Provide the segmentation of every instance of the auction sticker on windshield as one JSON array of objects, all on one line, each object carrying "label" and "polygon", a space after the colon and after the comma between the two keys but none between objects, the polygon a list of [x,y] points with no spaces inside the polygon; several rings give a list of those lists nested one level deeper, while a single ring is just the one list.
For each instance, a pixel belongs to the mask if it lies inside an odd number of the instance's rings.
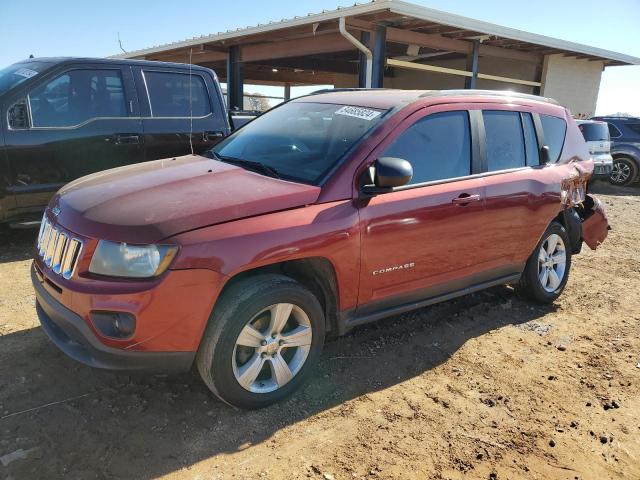
[{"label": "auction sticker on windshield", "polygon": [[26,78],[30,78],[38,74],[36,73],[39,73],[35,71],[27,68],[21,68],[12,73],[16,75],[18,75]]},{"label": "auction sticker on windshield", "polygon": [[366,108],[351,106],[343,106],[335,112],[335,114],[348,116],[363,119],[369,121],[373,120],[381,114],[381,112],[376,110]]}]

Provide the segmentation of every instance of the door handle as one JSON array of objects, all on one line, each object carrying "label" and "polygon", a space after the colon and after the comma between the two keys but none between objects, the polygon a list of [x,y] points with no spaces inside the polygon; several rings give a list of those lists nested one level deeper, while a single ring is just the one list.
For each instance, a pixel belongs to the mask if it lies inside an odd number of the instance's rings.
[{"label": "door handle", "polygon": [[116,134],[115,137],[115,143],[118,145],[124,145],[139,144],[140,142],[140,136],[136,134]]},{"label": "door handle", "polygon": [[224,137],[224,132],[222,131],[204,131],[202,135],[203,141],[206,142],[214,139],[218,139]]},{"label": "door handle", "polygon": [[477,202],[481,200],[481,196],[478,194],[468,195],[470,194],[463,193],[457,197],[452,200],[452,203],[456,205],[464,206],[468,204],[473,202]]}]

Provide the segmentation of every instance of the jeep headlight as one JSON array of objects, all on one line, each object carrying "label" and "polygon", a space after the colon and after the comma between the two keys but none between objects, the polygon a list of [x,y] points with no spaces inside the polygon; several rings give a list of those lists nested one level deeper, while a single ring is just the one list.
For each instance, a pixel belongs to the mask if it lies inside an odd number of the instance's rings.
[{"label": "jeep headlight", "polygon": [[170,245],[130,245],[126,243],[118,243],[100,240],[91,260],[89,271],[95,274],[117,277],[140,278],[148,278],[158,276],[166,270],[177,253],[178,247]]}]

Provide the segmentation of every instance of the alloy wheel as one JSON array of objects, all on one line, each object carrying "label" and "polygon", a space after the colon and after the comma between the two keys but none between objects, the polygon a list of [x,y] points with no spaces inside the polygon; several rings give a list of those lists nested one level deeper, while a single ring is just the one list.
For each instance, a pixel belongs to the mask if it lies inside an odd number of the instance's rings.
[{"label": "alloy wheel", "polygon": [[233,373],[239,384],[245,389],[254,393],[265,393],[272,392],[286,385],[302,368],[309,354],[313,336],[311,323],[307,314],[298,306],[288,303],[278,303],[266,308],[253,317],[244,327],[236,340],[232,360]]},{"label": "alloy wheel", "polygon": [[538,276],[541,286],[548,292],[554,292],[561,284],[564,278],[566,270],[566,261],[567,257],[565,245],[561,237],[556,234],[552,234],[543,242],[540,248],[538,258]]},{"label": "alloy wheel", "polygon": [[612,172],[610,177],[611,181],[617,184],[622,184],[628,181],[631,174],[631,167],[627,164],[622,162],[616,161],[613,165]]}]

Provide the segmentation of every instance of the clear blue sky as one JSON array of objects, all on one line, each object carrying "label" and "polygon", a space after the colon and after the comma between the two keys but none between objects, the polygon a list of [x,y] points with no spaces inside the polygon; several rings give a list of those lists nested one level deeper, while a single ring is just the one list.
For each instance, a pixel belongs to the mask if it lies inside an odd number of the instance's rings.
[{"label": "clear blue sky", "polygon": [[[30,56],[105,56],[119,52],[117,37],[119,33],[125,49],[132,50],[265,22],[354,4],[343,0],[281,0],[272,2],[264,0],[207,1],[187,0],[112,0],[108,2],[85,0],[0,0],[0,67]],[[519,0],[411,0],[415,3],[511,27],[603,48],[640,57],[640,0],[617,0],[613,2],[598,0],[537,0],[526,2]],[[597,113],[602,114],[624,111],[640,116],[640,66],[609,67],[603,74]]]}]

